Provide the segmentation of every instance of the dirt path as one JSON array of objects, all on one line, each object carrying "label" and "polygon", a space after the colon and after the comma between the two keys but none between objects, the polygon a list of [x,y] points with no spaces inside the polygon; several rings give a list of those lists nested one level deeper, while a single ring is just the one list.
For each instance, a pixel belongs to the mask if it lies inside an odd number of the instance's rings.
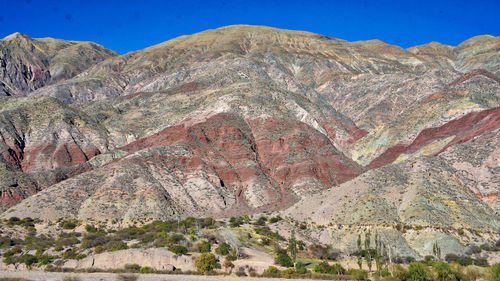
[{"label": "dirt path", "polygon": [[[26,271],[0,271],[0,278],[23,278],[31,280],[41,280],[60,281],[65,278],[72,277],[77,278],[82,281],[99,281],[104,280],[109,281],[122,280],[119,276],[124,274],[105,273],[63,273],[55,272],[33,271],[24,270]],[[211,280],[218,281],[260,281],[269,280],[265,278],[252,278],[248,277],[240,278],[232,276],[208,276],[186,275],[172,275],[150,274],[135,274],[138,278],[135,280],[140,281],[197,281]],[[288,281],[299,281],[300,280],[289,279],[285,279]],[[284,280],[282,279],[269,279],[270,280]],[[134,274],[126,274],[125,275],[130,276]]]}]

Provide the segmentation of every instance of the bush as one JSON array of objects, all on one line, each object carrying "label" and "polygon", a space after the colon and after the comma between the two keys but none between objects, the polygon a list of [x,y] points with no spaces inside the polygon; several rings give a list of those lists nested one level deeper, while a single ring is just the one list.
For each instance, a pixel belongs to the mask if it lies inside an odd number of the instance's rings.
[{"label": "bush", "polygon": [[77,220],[73,219],[69,219],[71,220],[66,220],[62,221],[59,225],[64,229],[72,229],[76,228],[77,224]]},{"label": "bush", "polygon": [[38,258],[35,256],[28,254],[26,254],[22,256],[21,255],[20,262],[25,264],[29,267],[31,267],[31,265],[38,262]]},{"label": "bush", "polygon": [[275,263],[284,267],[293,267],[294,265],[293,261],[292,260],[287,253],[286,250],[284,250],[280,249],[276,251]]},{"label": "bush", "polygon": [[494,281],[500,280],[500,263],[497,263],[492,266],[491,266],[490,270],[491,272],[492,280],[496,280]]},{"label": "bush", "polygon": [[86,234],[82,240],[80,247],[84,249],[91,248],[101,245],[104,245],[109,242],[109,238],[106,237],[106,236],[98,234]]},{"label": "bush", "polygon": [[197,247],[198,251],[198,252],[203,253],[210,252],[211,250],[211,244],[207,241],[204,240],[200,242]]},{"label": "bush", "polygon": [[236,217],[231,217],[229,221],[230,226],[233,227],[239,227],[242,223],[243,225],[243,219],[242,217],[234,218]]},{"label": "bush", "polygon": [[279,216],[274,217],[269,220],[270,223],[275,223],[283,219],[278,215]]},{"label": "bush", "polygon": [[128,245],[123,242],[119,241],[112,241],[107,244],[106,245],[107,251],[110,252],[122,250],[128,249]]},{"label": "bush", "polygon": [[52,261],[58,258],[57,256],[53,256],[45,254],[39,256],[37,256],[38,260],[38,263],[41,265],[46,265],[52,263]]},{"label": "bush", "polygon": [[269,266],[266,270],[263,275],[266,277],[279,277],[280,275],[280,271],[277,267],[273,266]]},{"label": "bush", "polygon": [[196,260],[195,265],[198,271],[205,274],[212,272],[213,270],[221,267],[213,253],[204,253]]},{"label": "bush", "polygon": [[436,273],[437,280],[463,280],[468,279],[460,272],[459,272],[451,267],[448,263],[442,262],[435,262],[433,265],[434,270]]},{"label": "bush", "polygon": [[368,271],[364,270],[354,269],[350,269],[346,272],[346,276],[347,275],[354,277],[358,279],[367,279],[368,277]]},{"label": "bush", "polygon": [[150,273],[154,270],[150,267],[141,267],[140,269],[140,273]]},{"label": "bush", "polygon": [[339,264],[329,265],[329,263],[325,261],[315,265],[313,270],[318,273],[333,274],[338,275],[342,275],[346,273],[346,270]]},{"label": "bush", "polygon": [[176,254],[177,255],[183,255],[187,254],[188,251],[186,247],[181,245],[174,245],[170,247],[169,246],[169,250]]},{"label": "bush", "polygon": [[218,246],[215,250],[215,251],[217,254],[225,256],[229,254],[231,250],[232,249],[230,245],[226,243],[222,243],[222,244]]},{"label": "bush", "polygon": [[88,233],[95,233],[97,232],[97,228],[92,225],[87,225],[86,224],[85,229]]},{"label": "bush", "polygon": [[125,271],[130,272],[139,272],[141,268],[141,266],[137,264],[126,264],[124,267]]},{"label": "bush", "polygon": [[417,262],[413,262],[409,265],[405,280],[412,281],[424,281],[431,280],[429,274],[425,265],[421,263]]}]

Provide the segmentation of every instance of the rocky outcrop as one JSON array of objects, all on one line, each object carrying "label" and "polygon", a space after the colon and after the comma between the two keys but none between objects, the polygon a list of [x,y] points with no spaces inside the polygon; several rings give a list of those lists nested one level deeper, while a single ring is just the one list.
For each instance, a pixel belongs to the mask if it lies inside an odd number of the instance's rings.
[{"label": "rocky outcrop", "polygon": [[0,102],[0,171],[4,175],[0,180],[0,190],[2,194],[2,211],[32,194],[55,183],[83,172],[90,170],[92,166],[88,164],[87,160],[100,153],[108,150],[106,131],[83,113],[68,107],[53,98],[12,98],[2,97]]},{"label": "rocky outcrop", "polygon": [[178,269],[185,271],[193,271],[195,270],[193,258],[189,256],[178,256],[171,252],[165,248],[152,248],[148,249],[129,249],[92,255],[81,260],[70,260],[64,263],[61,267],[77,269],[88,269],[95,268],[104,270],[123,269],[126,264],[136,264],[142,267],[149,267],[154,270],[171,271]]}]

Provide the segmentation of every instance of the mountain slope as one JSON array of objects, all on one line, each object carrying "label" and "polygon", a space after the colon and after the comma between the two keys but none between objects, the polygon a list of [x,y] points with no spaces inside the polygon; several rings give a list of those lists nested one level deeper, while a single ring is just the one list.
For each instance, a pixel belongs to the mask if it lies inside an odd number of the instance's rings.
[{"label": "mountain slope", "polygon": [[118,54],[92,42],[84,42],[68,41],[50,38],[33,39],[28,36],[21,33],[15,33],[0,40],[0,96],[20,96],[49,84],[74,77],[91,66],[113,56]]},{"label": "mountain slope", "polygon": [[[193,216],[211,216],[224,217],[270,210],[283,210],[291,217],[313,223],[329,223],[341,225],[400,224],[448,229],[469,228],[498,232],[498,152],[496,147],[500,122],[499,116],[498,37],[482,36],[471,39],[455,47],[431,43],[406,50],[377,40],[350,42],[306,32],[249,26],[230,26],[177,38],[146,49],[106,59],[92,66],[75,77],[44,86],[28,93],[29,98],[15,99],[20,103],[44,100],[57,101],[56,110],[71,111],[75,118],[84,120],[85,127],[75,139],[83,154],[63,166],[52,153],[40,158],[31,166],[22,161],[19,167],[9,163],[11,178],[27,175],[24,190],[34,190],[12,198],[22,198],[39,190],[37,180],[23,167],[33,167],[34,171],[68,168],[67,179],[51,182],[48,187],[6,211],[2,217],[29,216],[51,220],[66,217],[94,220],[138,221]],[[61,130],[71,131],[81,123],[55,114],[49,125],[33,126],[29,131],[45,136]],[[6,120],[17,120],[15,110],[6,112]],[[64,139],[55,146],[68,147],[72,140]],[[31,112],[35,115],[42,107],[35,107]],[[407,246],[409,254],[413,246]]]}]

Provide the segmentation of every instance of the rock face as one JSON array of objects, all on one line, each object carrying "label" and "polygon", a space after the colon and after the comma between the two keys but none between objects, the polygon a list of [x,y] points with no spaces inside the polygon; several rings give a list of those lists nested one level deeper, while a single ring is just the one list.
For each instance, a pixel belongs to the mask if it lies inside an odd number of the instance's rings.
[{"label": "rock face", "polygon": [[[291,217],[317,223],[344,225],[390,224],[452,228],[471,228],[496,231],[500,229],[498,221],[500,100],[500,37],[476,36],[455,47],[434,43],[405,49],[376,40],[351,42],[310,33],[253,26],[230,26],[177,38],[149,48],[119,56],[111,56],[98,63],[75,66],[78,70],[54,80],[45,79],[45,84],[20,86],[23,97],[3,98],[1,125],[4,173],[2,201],[10,206],[46,187],[5,212],[2,217],[28,216],[46,219],[69,217],[99,220],[115,219],[119,221],[161,219],[191,216],[226,216],[282,209]],[[420,243],[417,237],[407,240],[405,254],[417,256],[410,241]]]},{"label": "rock face", "polygon": [[155,270],[172,271],[178,268],[184,271],[195,271],[193,257],[185,256],[177,256],[165,248],[152,248],[150,249],[130,249],[93,255],[78,261],[76,260],[68,260],[62,267],[78,269],[87,269],[94,268],[106,270],[121,269],[128,264],[137,264],[142,267],[149,267]]},{"label": "rock face", "polygon": [[0,96],[22,96],[29,92],[55,82],[74,77],[91,66],[113,56],[118,54],[92,42],[84,42],[68,41],[50,38],[46,38],[34,39],[21,33],[15,33],[0,40]]}]

